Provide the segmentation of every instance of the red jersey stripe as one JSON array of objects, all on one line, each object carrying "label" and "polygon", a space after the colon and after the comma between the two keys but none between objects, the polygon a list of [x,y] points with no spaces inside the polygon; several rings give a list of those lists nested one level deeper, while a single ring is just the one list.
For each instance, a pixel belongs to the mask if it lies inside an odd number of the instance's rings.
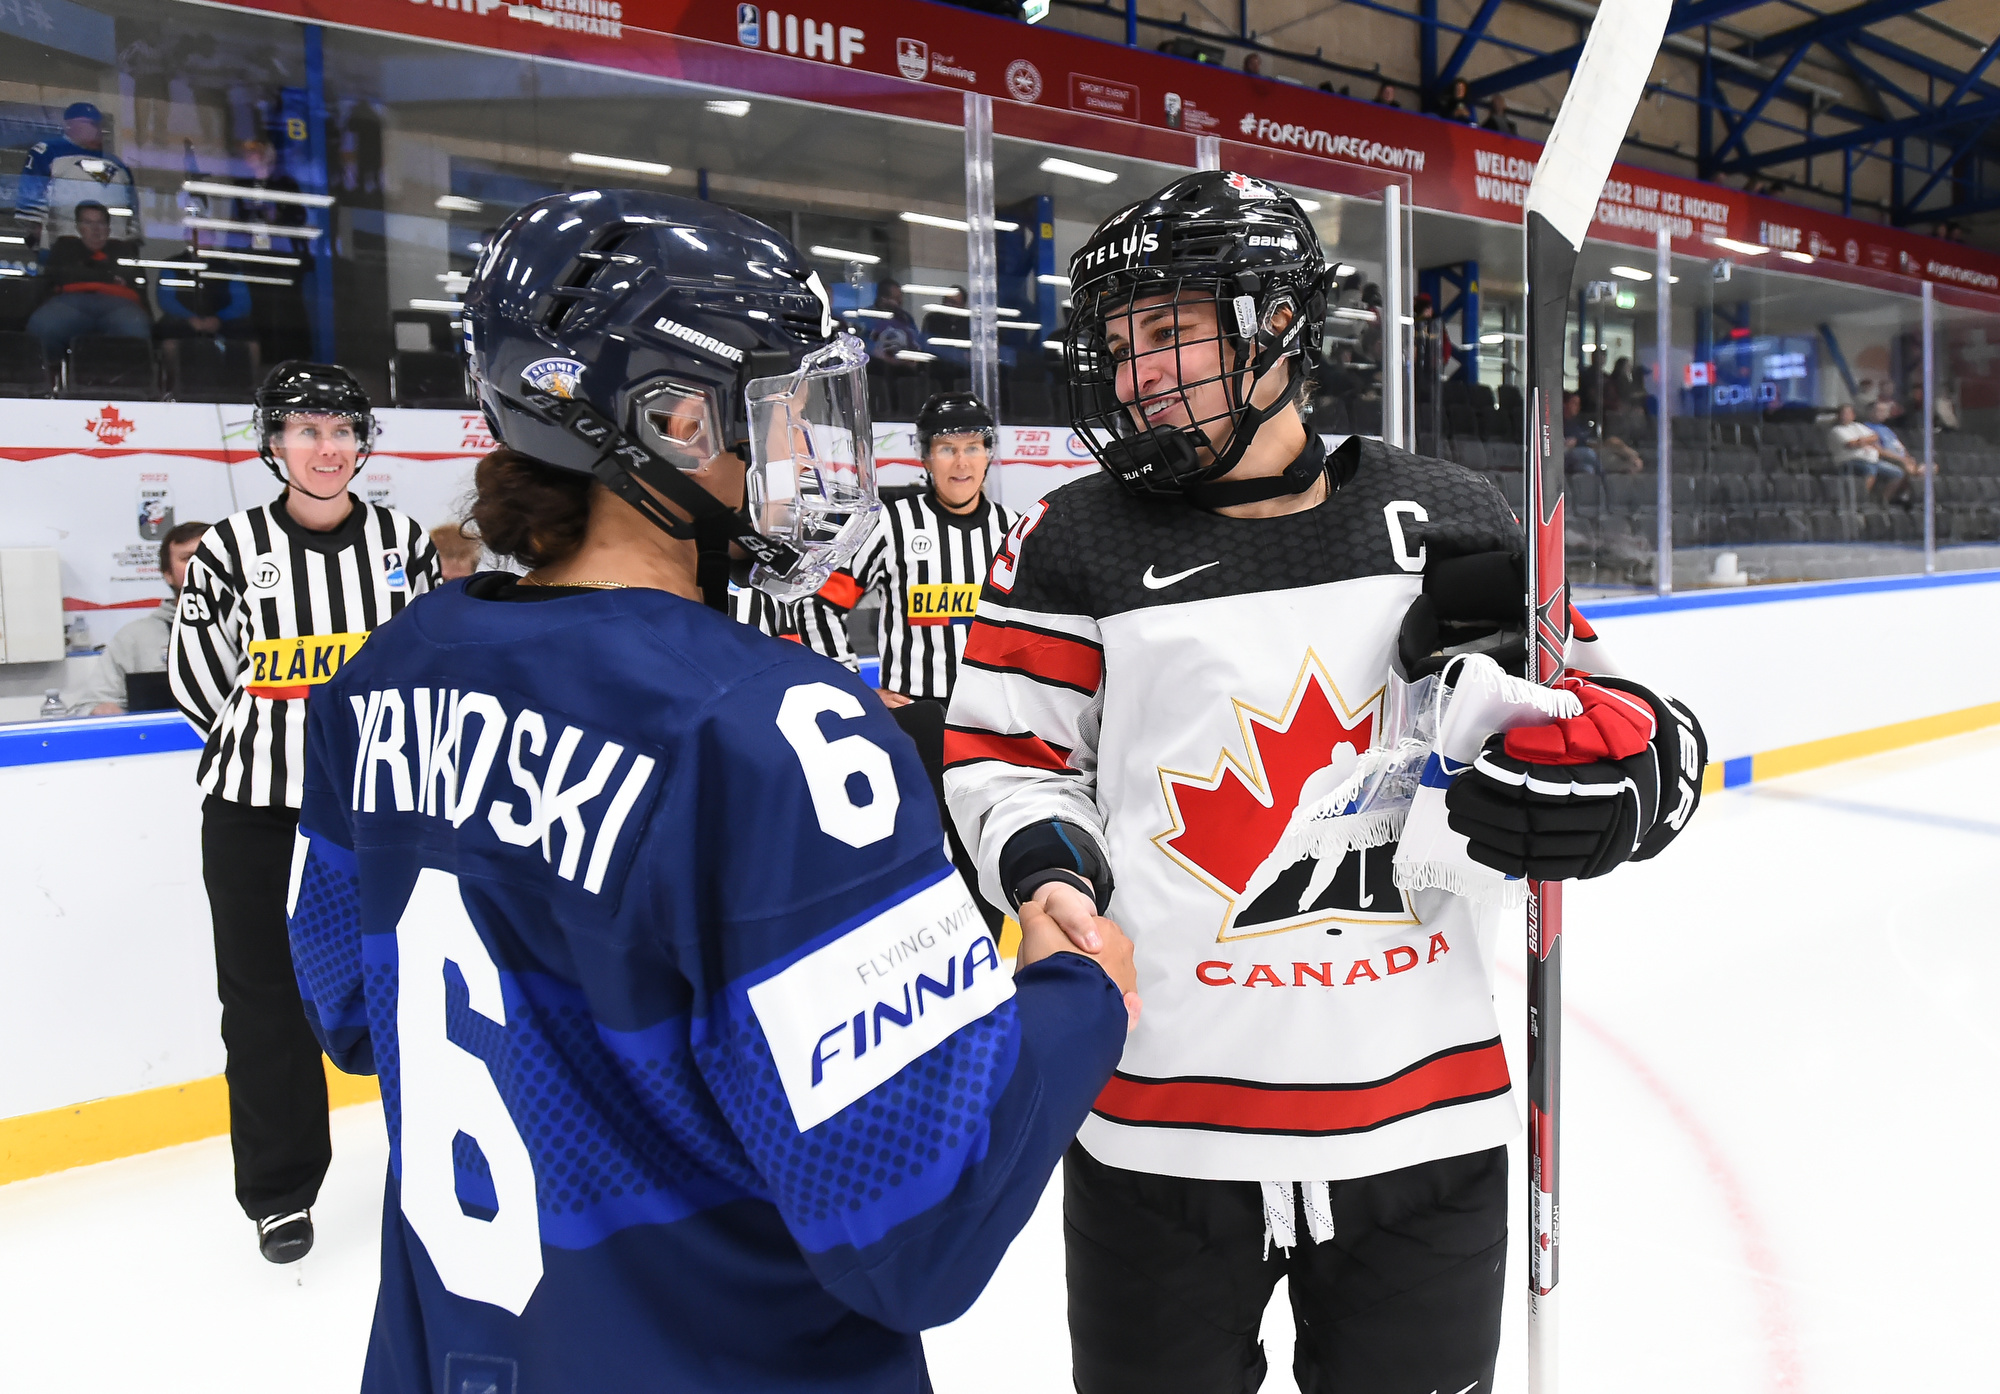
[{"label": "red jersey stripe", "polygon": [[1087,693],[1095,693],[1102,681],[1103,657],[1101,650],[1090,644],[1048,631],[976,620],[967,641],[965,661],[978,666],[1003,671],[1013,671],[1076,688]]},{"label": "red jersey stripe", "polygon": [[1100,1094],[1092,1111],[1112,1121],[1134,1124],[1299,1135],[1327,1135],[1365,1131],[1438,1106],[1490,1097],[1508,1090],[1509,1080],[1502,1045],[1494,1041],[1445,1052],[1386,1080],[1370,1085],[1331,1087],[1256,1085],[1225,1080],[1197,1079],[1148,1081],[1117,1074]]},{"label": "red jersey stripe", "polygon": [[1052,745],[1031,734],[1010,735],[946,726],[943,757],[945,767],[983,760],[996,760],[1020,766],[1058,771],[1068,770],[1068,751]]}]

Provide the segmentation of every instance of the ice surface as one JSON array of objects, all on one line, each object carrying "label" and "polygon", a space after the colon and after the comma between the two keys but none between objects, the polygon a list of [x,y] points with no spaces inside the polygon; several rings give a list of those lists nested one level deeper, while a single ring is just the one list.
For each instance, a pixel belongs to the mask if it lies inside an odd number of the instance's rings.
[{"label": "ice surface", "polygon": [[[2000,1147],[2000,1106],[1991,1082],[2000,1045],[2000,915],[1989,869],[2000,857],[2000,732],[1976,734],[1711,797],[1688,834],[1661,859],[1570,890],[1567,934],[1563,1224],[1563,1383],[1572,1390],[1725,1394],[1990,1388],[2000,1220],[1984,1180]],[[385,1146],[377,1107],[335,1115],[335,1166],[315,1214],[319,1246],[298,1266],[266,1265],[231,1197],[228,1143],[219,1139],[0,1188],[0,1387],[55,1394],[140,1386],[156,1394],[345,1394],[356,1387],[372,1303]],[[1052,1190],[983,1298],[964,1319],[927,1337],[939,1394],[1068,1390],[1059,1199]],[[1497,1389],[1525,1389],[1518,1244]],[[1281,1291],[1266,1324],[1274,1394],[1291,1394],[1289,1321]],[[1498,986],[1517,1068],[1522,979],[1511,969]],[[1501,958],[1518,965],[1518,934]]]}]

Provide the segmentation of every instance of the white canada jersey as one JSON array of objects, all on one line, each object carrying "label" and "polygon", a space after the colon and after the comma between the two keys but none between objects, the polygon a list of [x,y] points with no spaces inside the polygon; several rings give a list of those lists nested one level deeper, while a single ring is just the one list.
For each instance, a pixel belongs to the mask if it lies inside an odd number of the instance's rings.
[{"label": "white canada jersey", "polygon": [[302,790],[306,698],[327,681],[377,627],[395,617],[413,598],[441,585],[441,563],[422,525],[398,511],[355,501],[346,522],[330,533],[311,532],[291,519],[281,499],[230,516],[206,531],[188,567],[169,650],[168,677],[179,709],[207,737],[196,776],[204,791],[237,804],[299,808]]},{"label": "white canada jersey", "polygon": [[1377,737],[1401,619],[1421,590],[1426,529],[1510,539],[1520,526],[1493,485],[1461,467],[1349,437],[1328,460],[1335,490],[1322,506],[1280,518],[1239,520],[1128,493],[1107,473],[1062,486],[1023,515],[991,569],[947,719],[945,790],[961,839],[975,851],[985,896],[1007,905],[997,858],[1016,831],[1055,818],[1097,838],[1116,880],[1108,912],[1134,939],[1144,1012],[1079,1139],[1095,1158],[1121,1168],[1191,1178],[1272,1181],[1352,1178],[1500,1145],[1520,1126],[1491,996],[1497,912],[1442,891],[1401,892],[1393,880],[1394,843],[1349,854],[1327,881],[1311,859],[1266,868],[1294,810],[1338,786]]},{"label": "white canada jersey", "polygon": [[930,489],[886,497],[878,522],[849,570],[840,572],[803,608],[827,615],[831,622],[803,623],[805,642],[815,650],[853,666],[842,619],[868,591],[880,592],[883,602],[878,624],[881,688],[920,698],[947,699],[953,690],[980,595],[993,555],[1016,520],[1013,514],[985,496],[971,514],[957,516],[941,507]]}]

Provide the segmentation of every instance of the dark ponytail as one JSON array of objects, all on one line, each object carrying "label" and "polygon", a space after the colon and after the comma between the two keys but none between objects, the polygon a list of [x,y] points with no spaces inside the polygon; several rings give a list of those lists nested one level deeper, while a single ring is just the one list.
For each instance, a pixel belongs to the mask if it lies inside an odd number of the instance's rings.
[{"label": "dark ponytail", "polygon": [[476,498],[469,519],[485,548],[496,555],[509,557],[531,569],[552,565],[572,556],[582,545],[587,527],[594,479],[589,475],[548,465],[502,446],[481,459],[475,469]]}]

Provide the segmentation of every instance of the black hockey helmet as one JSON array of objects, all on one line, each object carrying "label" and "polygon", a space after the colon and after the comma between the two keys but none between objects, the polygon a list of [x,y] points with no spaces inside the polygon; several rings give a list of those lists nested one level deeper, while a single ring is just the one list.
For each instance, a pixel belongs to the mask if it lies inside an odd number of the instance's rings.
[{"label": "black hockey helmet", "polygon": [[915,428],[920,458],[927,458],[932,440],[937,436],[978,432],[983,436],[987,451],[993,451],[996,439],[996,427],[991,413],[975,394],[967,392],[944,392],[934,394],[923,403],[916,416]]},{"label": "black hockey helmet", "polygon": [[353,421],[359,448],[358,459],[365,459],[373,444],[375,426],[370,399],[350,371],[338,365],[288,359],[272,368],[255,394],[253,428],[258,436],[260,457],[282,483],[291,484],[272,444],[289,416],[310,414],[342,417]]},{"label": "black hockey helmet", "polygon": [[[748,579],[782,600],[812,593],[860,545],[877,508],[865,376],[866,354],[856,338],[836,332],[826,291],[785,237],[759,221],[712,203],[648,191],[586,190],[542,198],[516,211],[487,243],[465,296],[467,350],[482,409],[497,441],[546,464],[593,475],[670,535],[700,543],[705,593],[716,604],[715,559],[736,542],[756,561]],[[741,452],[749,465],[747,513],[729,507],[684,474],[729,449]],[[690,523],[664,508],[640,481],[687,513]]]},{"label": "black hockey helmet", "polygon": [[[1296,199],[1269,184],[1233,171],[1205,171],[1185,176],[1107,219],[1071,259],[1072,316],[1064,338],[1074,429],[1094,457],[1127,487],[1142,494],[1178,494],[1233,470],[1261,426],[1295,400],[1303,383],[1319,369],[1329,277],[1318,235]],[[1136,305],[1155,300],[1162,304],[1209,303],[1216,317],[1216,363],[1210,370],[1186,364],[1185,355],[1206,341],[1175,337],[1173,372],[1157,393],[1139,393],[1130,343],[1112,353],[1110,337],[1131,338],[1115,324]],[[1252,404],[1257,385],[1284,360],[1292,360],[1291,390],[1264,407]],[[1199,414],[1188,391],[1218,381],[1224,387],[1224,410]],[[1229,423],[1227,436],[1212,444],[1206,428],[1221,420]],[[1149,427],[1140,422],[1170,412],[1172,423]],[[1203,465],[1199,452],[1211,450],[1213,458]]]}]

